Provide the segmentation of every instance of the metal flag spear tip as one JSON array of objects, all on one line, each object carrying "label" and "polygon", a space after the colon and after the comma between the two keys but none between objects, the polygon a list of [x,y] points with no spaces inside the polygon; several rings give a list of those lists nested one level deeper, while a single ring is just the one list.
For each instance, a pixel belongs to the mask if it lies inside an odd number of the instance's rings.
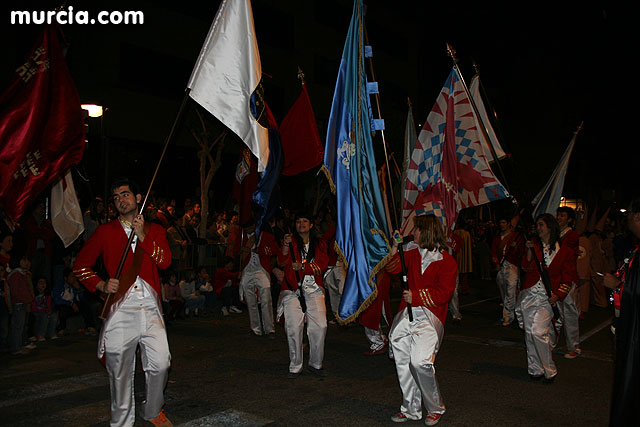
[{"label": "metal flag spear tip", "polygon": [[300,66],[298,66],[298,70],[297,77],[301,80],[301,84],[304,85],[305,83],[305,75],[303,71]]},{"label": "metal flag spear tip", "polygon": [[[458,65],[458,60],[456,56],[456,52],[452,45],[447,42],[447,53],[452,59],[454,67],[472,107],[475,115],[481,124],[480,128],[486,140],[490,141],[486,128],[486,125],[483,123],[476,104],[473,97],[470,92]],[[498,156],[491,142],[488,146],[494,159],[496,159],[495,163],[502,178],[502,183],[508,192],[511,193],[507,183],[505,175],[498,160]]]}]

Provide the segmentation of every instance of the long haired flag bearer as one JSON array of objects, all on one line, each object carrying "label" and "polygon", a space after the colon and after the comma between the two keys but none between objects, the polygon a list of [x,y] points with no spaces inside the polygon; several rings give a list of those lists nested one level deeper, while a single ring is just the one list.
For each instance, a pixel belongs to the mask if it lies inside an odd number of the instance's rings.
[{"label": "long haired flag bearer", "polygon": [[371,49],[364,45],[363,3],[359,0],[355,0],[352,17],[344,48],[337,79],[328,127],[323,170],[330,180],[330,184],[337,197],[336,248],[345,265],[346,277],[338,315],[342,323],[353,321],[363,309],[367,307],[376,296],[376,274],[388,261],[390,247],[385,235],[388,229],[376,168],[371,133],[384,127],[382,121],[372,119],[369,95],[377,90],[376,83],[368,82],[364,66],[365,56],[371,56]]}]

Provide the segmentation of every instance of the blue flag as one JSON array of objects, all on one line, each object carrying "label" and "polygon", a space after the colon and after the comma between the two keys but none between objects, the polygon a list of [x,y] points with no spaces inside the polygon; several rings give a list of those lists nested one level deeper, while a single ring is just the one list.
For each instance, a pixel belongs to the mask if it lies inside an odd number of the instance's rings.
[{"label": "blue flag", "polygon": [[338,315],[341,324],[350,322],[375,299],[377,294],[375,274],[388,262],[390,248],[385,234],[388,230],[384,207],[377,175],[372,140],[372,132],[381,128],[381,121],[372,119],[369,97],[369,93],[377,89],[376,84],[367,82],[364,61],[365,55],[370,55],[370,48],[365,49],[363,42],[364,29],[362,0],[356,0],[339,70],[328,127],[323,170],[329,178],[331,186],[337,198],[336,250],[345,264],[346,278]]},{"label": "blue flag", "polygon": [[256,245],[262,225],[268,222],[276,213],[281,204],[280,195],[278,187],[278,181],[284,164],[284,160],[279,131],[274,129],[269,129],[269,156],[266,168],[258,184],[258,186],[253,196],[253,201],[262,207],[262,212],[256,221]]}]

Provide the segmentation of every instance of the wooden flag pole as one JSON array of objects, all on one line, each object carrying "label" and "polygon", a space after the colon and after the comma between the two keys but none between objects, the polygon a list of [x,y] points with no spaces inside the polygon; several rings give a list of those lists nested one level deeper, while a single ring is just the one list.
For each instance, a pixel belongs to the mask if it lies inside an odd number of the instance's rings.
[{"label": "wooden flag pole", "polygon": [[505,175],[498,160],[498,157],[490,140],[484,123],[483,123],[474,100],[466,84],[458,65],[458,62],[455,49],[448,43],[446,43],[448,55],[452,58],[453,64],[460,78],[465,91],[474,111],[474,113],[478,119],[481,125],[480,127],[484,136],[489,143],[490,150],[494,159],[496,159],[495,163],[502,179],[502,183],[509,193],[511,193],[508,186]]},{"label": "wooden flag pole", "polygon": [[[139,208],[139,213],[143,212],[150,194],[152,188],[159,171],[162,162],[167,150],[169,143],[171,140],[178,122],[183,112],[189,96],[190,90],[191,89],[187,88],[180,107],[173,124],[167,137],[147,191],[142,203]],[[119,280],[123,270],[124,264],[132,244],[135,234],[132,230],[125,248],[122,255],[114,278]],[[110,307],[113,303],[114,294],[108,293],[101,311],[100,318],[104,320],[108,316]]]}]

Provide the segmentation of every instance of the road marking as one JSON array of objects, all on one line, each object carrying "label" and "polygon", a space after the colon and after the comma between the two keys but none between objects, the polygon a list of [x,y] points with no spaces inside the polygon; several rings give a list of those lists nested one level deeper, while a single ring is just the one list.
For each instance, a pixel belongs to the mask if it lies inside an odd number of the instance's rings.
[{"label": "road marking", "polygon": [[274,423],[272,421],[250,414],[232,409],[229,409],[224,411],[212,414],[198,419],[192,420],[179,426],[184,427],[203,427],[215,425],[216,426],[241,427],[259,427]]},{"label": "road marking", "polygon": [[585,341],[603,329],[608,327],[612,324],[613,320],[612,316],[605,321],[600,324],[593,329],[588,332],[584,334],[581,334],[580,338],[580,342],[584,342]]},{"label": "road marking", "polygon": [[0,408],[43,399],[96,387],[108,385],[108,377],[106,372],[100,372],[57,380],[40,384],[30,385],[9,390],[5,390],[0,393]]}]

